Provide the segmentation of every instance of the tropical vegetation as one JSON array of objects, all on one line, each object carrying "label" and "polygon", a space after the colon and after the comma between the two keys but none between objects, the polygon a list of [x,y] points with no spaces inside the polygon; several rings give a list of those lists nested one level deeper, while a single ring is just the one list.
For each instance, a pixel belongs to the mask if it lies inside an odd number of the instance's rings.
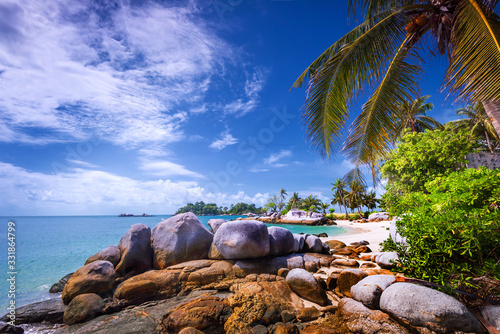
[{"label": "tropical vegetation", "polygon": [[[423,71],[421,66],[424,58],[433,57],[447,61],[448,65],[443,83],[444,88],[460,102],[482,103],[496,131],[500,134],[500,81],[498,77],[500,70],[500,18],[494,11],[497,1],[480,0],[349,0],[350,15],[362,13],[364,21],[328,48],[302,73],[293,86],[298,88],[307,83],[306,100],[301,114],[306,127],[306,134],[312,146],[316,147],[323,156],[328,157],[339,147],[358,166],[365,165],[371,168],[374,181],[376,171],[382,160],[386,158],[397,135],[398,122],[402,117],[400,107],[407,101],[414,101],[420,94],[420,81]],[[351,124],[347,140],[342,144],[343,130],[358,98],[368,91],[370,95],[362,107],[361,113]]]},{"label": "tropical vegetation", "polygon": [[187,212],[191,212],[197,215],[220,215],[227,214],[238,215],[242,215],[248,213],[259,213],[264,210],[261,208],[257,208],[255,204],[249,204],[241,202],[236,204],[229,207],[219,207],[214,203],[205,203],[202,201],[194,203],[189,203],[185,206],[178,209],[175,214],[178,214]]}]

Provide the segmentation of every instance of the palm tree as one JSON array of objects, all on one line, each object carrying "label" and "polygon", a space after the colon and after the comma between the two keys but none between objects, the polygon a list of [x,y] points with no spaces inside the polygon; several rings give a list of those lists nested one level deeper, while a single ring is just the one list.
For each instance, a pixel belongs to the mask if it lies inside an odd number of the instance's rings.
[{"label": "palm tree", "polygon": [[295,191],[289,200],[289,204],[290,204],[292,209],[294,209],[298,207],[300,205],[301,199],[296,191]]},{"label": "palm tree", "polygon": [[470,132],[471,136],[476,135],[485,138],[489,149],[492,154],[494,151],[491,141],[494,140],[498,143],[499,141],[499,137],[494,128],[490,117],[487,115],[483,105],[481,103],[477,103],[457,110],[457,115],[466,117],[467,118],[452,122],[459,128],[467,128]]},{"label": "palm tree", "polygon": [[326,209],[331,205],[327,203],[320,203],[319,206],[323,211],[323,214],[326,215]]},{"label": "palm tree", "polygon": [[366,206],[369,210],[373,210],[377,205],[379,202],[379,201],[376,197],[376,193],[373,191],[371,191],[365,195],[363,201],[363,206]]},{"label": "palm tree", "polygon": [[285,204],[284,205],[287,193],[285,189],[282,188],[280,191],[279,200],[280,198],[279,205],[279,210],[281,211]]},{"label": "palm tree", "polygon": [[[335,204],[339,204],[339,208],[341,205],[345,208],[346,214],[346,219],[349,219],[346,202],[345,201],[345,188],[346,184],[342,179],[338,179],[331,185],[333,185],[332,190],[334,192],[334,196]],[[332,200],[332,205],[334,205],[333,201]]]},{"label": "palm tree", "polygon": [[314,61],[294,83],[293,87],[301,87],[307,80],[308,84],[302,118],[306,125],[306,134],[312,144],[326,157],[333,153],[334,149],[341,146],[342,130],[346,124],[354,101],[367,89],[372,89],[369,99],[362,107],[361,113],[351,125],[348,137],[341,149],[357,165],[369,165],[374,171],[380,159],[386,156],[396,129],[395,125],[399,117],[398,106],[406,100],[412,100],[419,95],[419,79],[423,71],[421,53],[427,51],[429,43],[434,41],[435,51],[425,53],[447,55],[448,66],[443,85],[458,99],[483,103],[497,133],[500,133],[500,81],[498,77],[500,70],[500,18],[493,12],[497,1],[486,0],[348,0],[351,14],[365,12],[365,21],[338,40]]},{"label": "palm tree", "polygon": [[396,128],[394,142],[402,135],[405,129],[409,129],[414,132],[422,132],[426,130],[442,127],[442,125],[433,118],[426,115],[427,112],[433,108],[433,104],[425,101],[431,96],[425,96],[419,97],[411,101],[405,100],[398,105],[398,118],[396,122]]},{"label": "palm tree", "polygon": [[307,211],[308,211],[308,215],[310,215],[310,213],[316,211],[316,210],[320,203],[316,196],[310,195],[308,197],[304,198],[301,202],[301,208]]},{"label": "palm tree", "polygon": [[347,193],[345,197],[349,207],[352,211],[356,208],[358,209],[358,213],[362,216],[361,210],[361,206],[362,206],[364,202],[365,192],[365,186],[363,185],[359,182],[355,180],[348,185],[350,189]]},{"label": "palm tree", "polygon": [[272,209],[273,213],[274,212],[276,211],[278,206],[279,200],[277,195],[273,195],[272,197],[268,199],[268,201],[266,205],[267,208]]}]

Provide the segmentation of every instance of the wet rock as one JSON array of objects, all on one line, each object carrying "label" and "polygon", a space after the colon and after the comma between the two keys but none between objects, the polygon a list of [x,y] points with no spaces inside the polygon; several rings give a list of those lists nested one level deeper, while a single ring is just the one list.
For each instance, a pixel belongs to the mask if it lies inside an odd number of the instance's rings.
[{"label": "wet rock", "polygon": [[[155,269],[163,269],[169,266],[192,260],[207,258],[213,239],[213,234],[209,232],[196,216],[192,212],[179,214],[161,222],[155,226],[152,232],[151,241],[153,252],[153,264]],[[220,251],[219,247],[216,248]]]},{"label": "wet rock", "polygon": [[437,332],[451,332],[454,330],[466,332],[483,333],[481,326],[478,321],[463,304],[454,298],[439,291],[418,285],[409,283],[395,283],[386,288],[382,294],[380,300],[380,309],[403,322],[408,323],[413,326],[422,327],[426,327]]},{"label": "wet rock", "polygon": [[71,273],[66,275],[62,278],[56,283],[52,285],[49,291],[49,293],[60,293],[63,291],[64,287],[73,274],[74,273]]},{"label": "wet rock", "polygon": [[295,240],[292,233],[287,229],[280,227],[272,226],[268,228],[270,247],[269,255],[274,256],[281,256],[289,254],[294,249]]},{"label": "wet rock", "polygon": [[291,289],[301,296],[322,306],[326,305],[328,302],[325,291],[324,291],[319,283],[314,276],[310,273],[303,269],[292,269],[288,274],[286,280]]},{"label": "wet rock", "polygon": [[152,268],[151,228],[143,224],[133,224],[121,239],[118,245],[118,247],[121,253],[121,257],[120,261],[116,266],[116,272],[121,276],[125,276],[130,273],[135,274],[141,273]]},{"label": "wet rock", "polygon": [[62,295],[63,302],[67,304],[75,297],[81,294],[90,293],[101,293],[106,291],[110,291],[113,286],[116,276],[113,264],[111,262],[98,260],[82,267],[75,272],[68,281],[64,288]]},{"label": "wet rock", "polygon": [[339,275],[337,282],[337,287],[342,294],[348,297],[351,297],[351,287],[353,286],[363,279],[368,276],[365,272],[359,269],[344,269]]},{"label": "wet rock", "polygon": [[[23,306],[16,309],[16,315],[15,324],[23,324],[43,322],[43,321],[51,323],[61,323],[63,318],[64,310],[65,312],[66,307],[60,298],[52,299]],[[9,321],[8,314],[0,318],[0,321],[10,322]]]},{"label": "wet rock", "polygon": [[89,294],[84,294],[76,296],[69,304],[64,313],[63,319],[64,323],[70,325],[83,322],[90,320],[94,318],[101,312],[104,307],[104,302],[101,297],[96,294],[91,293]]},{"label": "wet rock", "polygon": [[219,227],[223,224],[227,222],[225,219],[210,219],[208,222],[208,224],[214,234],[215,234]]},{"label": "wet rock", "polygon": [[257,221],[241,221],[228,222],[222,225],[215,234],[213,242],[219,251],[225,259],[244,259],[259,258],[267,256],[270,250],[269,236],[267,227],[264,223]]},{"label": "wet rock", "polygon": [[178,332],[184,328],[188,327],[192,327],[205,333],[224,333],[224,329],[223,326],[226,319],[232,312],[226,301],[217,297],[206,297],[204,298],[200,298],[179,306],[167,314],[162,322],[163,327],[166,332]]},{"label": "wet rock", "polygon": [[115,267],[120,261],[121,257],[121,253],[120,249],[116,246],[111,245],[99,252],[90,257],[86,260],[85,265],[98,260],[108,261],[111,262]]},{"label": "wet rock", "polygon": [[389,275],[374,275],[366,277],[353,286],[351,288],[351,292],[352,298],[363,303],[366,306],[372,309],[378,309],[380,297],[383,291],[388,287],[395,282],[395,276]]},{"label": "wet rock", "polygon": [[319,310],[315,307],[308,307],[299,311],[297,315],[297,319],[301,322],[308,322],[314,320],[316,320],[321,314]]},{"label": "wet rock", "polygon": [[24,329],[20,327],[12,325],[11,324],[6,322],[0,321],[0,333],[3,334],[22,334],[24,333]]}]

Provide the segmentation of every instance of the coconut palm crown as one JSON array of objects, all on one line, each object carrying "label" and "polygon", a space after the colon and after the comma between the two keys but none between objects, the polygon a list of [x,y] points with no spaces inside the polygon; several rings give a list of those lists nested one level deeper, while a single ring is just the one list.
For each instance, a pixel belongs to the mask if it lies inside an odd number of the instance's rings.
[{"label": "coconut palm crown", "polygon": [[[312,146],[316,147],[324,157],[328,157],[338,148],[342,147],[344,153],[357,164],[369,165],[375,171],[379,160],[387,154],[396,130],[396,122],[398,118],[398,106],[405,101],[411,101],[420,95],[419,80],[423,71],[421,65],[423,56],[442,56],[449,61],[443,85],[457,100],[471,102],[482,102],[493,121],[496,131],[500,133],[500,18],[494,11],[498,0],[349,0],[350,13],[364,12],[364,21],[333,44],[310,65],[294,83],[293,87],[300,87],[307,82],[306,100],[302,110],[302,118],[306,126],[306,134]],[[363,93],[371,92],[368,100],[362,107],[361,113],[351,124],[348,137],[344,144],[341,143],[342,131],[346,124],[354,101]]]}]

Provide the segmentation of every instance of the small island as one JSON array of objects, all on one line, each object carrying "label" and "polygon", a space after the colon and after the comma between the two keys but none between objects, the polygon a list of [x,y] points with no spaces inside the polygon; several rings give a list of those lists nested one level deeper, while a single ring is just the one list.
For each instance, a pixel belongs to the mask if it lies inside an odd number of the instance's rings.
[{"label": "small island", "polygon": [[136,215],[129,213],[122,213],[117,216],[119,217],[153,217],[155,216],[151,215],[144,213],[141,215]]}]

